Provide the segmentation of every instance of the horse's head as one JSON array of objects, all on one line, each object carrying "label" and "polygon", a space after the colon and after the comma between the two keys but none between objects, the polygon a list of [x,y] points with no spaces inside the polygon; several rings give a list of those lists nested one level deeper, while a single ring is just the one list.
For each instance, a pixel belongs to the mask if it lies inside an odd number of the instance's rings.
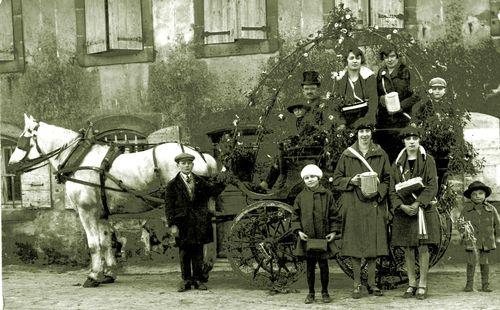
[{"label": "horse's head", "polygon": [[39,124],[31,115],[29,116],[24,114],[25,125],[22,133],[18,141],[15,149],[11,156],[9,161],[9,165],[14,169],[14,165],[17,164],[38,158],[41,156],[40,150],[37,146],[36,137]]}]

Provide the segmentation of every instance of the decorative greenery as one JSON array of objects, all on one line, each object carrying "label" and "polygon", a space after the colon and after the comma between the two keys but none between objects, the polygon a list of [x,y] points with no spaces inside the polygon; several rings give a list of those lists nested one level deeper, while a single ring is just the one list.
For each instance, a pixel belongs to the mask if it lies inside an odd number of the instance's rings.
[{"label": "decorative greenery", "polygon": [[[356,20],[350,10],[340,5],[331,12],[323,29],[298,42],[295,47],[285,47],[276,57],[271,57],[263,69],[257,86],[247,94],[249,106],[259,107],[261,115],[258,120],[259,128],[255,145],[257,158],[262,141],[268,140],[278,144],[287,137],[286,127],[281,125],[286,106],[302,98],[300,86],[303,71],[316,70],[320,73],[321,89],[327,99],[331,100],[330,91],[334,85],[335,75],[344,68],[341,55],[345,48],[356,44],[364,50],[368,65],[375,70],[379,65],[378,52],[382,46],[391,45],[396,47],[401,57],[413,73],[413,90],[424,100],[428,100],[428,81],[435,76],[441,76],[447,80],[453,110],[443,118],[445,107],[438,107],[435,114],[429,116],[425,123],[424,128],[429,136],[422,141],[428,152],[438,157],[448,156],[450,160],[448,170],[452,173],[475,173],[483,166],[471,144],[465,141],[462,134],[466,122],[470,117],[463,105],[466,100],[482,100],[480,90],[484,89],[482,82],[490,78],[485,72],[498,76],[500,71],[500,60],[485,64],[484,59],[490,59],[485,54],[495,53],[492,44],[487,42],[476,48],[467,48],[463,44],[447,45],[446,39],[441,39],[427,46],[423,45],[409,34],[395,29],[380,29],[373,27],[358,29]],[[353,133],[348,131],[334,131],[328,123],[330,119],[327,114],[327,125],[324,129],[328,140],[325,146],[328,164],[332,167],[346,146],[353,142]],[[267,135],[268,128],[273,130]],[[232,138],[237,140],[237,134]]]},{"label": "decorative greenery", "polygon": [[23,112],[30,113],[37,119],[68,128],[79,129],[84,125],[81,121],[88,118],[93,112],[99,108],[99,93],[94,90],[98,88],[96,84],[99,79],[95,77],[93,73],[75,64],[69,59],[65,59],[58,54],[57,45],[53,36],[43,32],[39,37],[38,47],[33,56],[33,61],[26,68],[26,72],[20,75],[16,74],[9,75],[6,81],[12,88],[12,102],[2,105],[2,114],[6,120],[21,123]]},{"label": "decorative greenery", "polygon": [[215,93],[217,81],[214,75],[210,73],[206,64],[202,61],[195,58],[193,46],[179,39],[170,52],[166,60],[151,64],[150,71],[148,93],[148,102],[149,106],[153,112],[161,113],[162,117],[162,127],[174,124],[188,128],[192,134],[202,130],[207,130],[203,126],[199,126],[203,117],[210,111],[220,110],[221,108],[218,101],[213,99],[218,95]]}]

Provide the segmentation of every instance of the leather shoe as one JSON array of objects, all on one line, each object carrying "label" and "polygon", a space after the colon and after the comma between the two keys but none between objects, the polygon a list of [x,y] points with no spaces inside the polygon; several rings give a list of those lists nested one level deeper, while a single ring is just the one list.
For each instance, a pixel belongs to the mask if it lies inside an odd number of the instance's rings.
[{"label": "leather shoe", "polygon": [[355,288],[354,289],[352,293],[352,297],[353,299],[357,299],[361,298],[361,285],[359,285]]},{"label": "leather shoe", "polygon": [[415,296],[417,289],[416,287],[410,286],[409,286],[407,290],[404,293],[402,297],[405,298],[410,298],[414,296]]},{"label": "leather shoe", "polygon": [[203,283],[199,281],[195,281],[193,284],[194,288],[198,290],[208,290],[207,286]]},{"label": "leather shoe", "polygon": [[314,303],[315,299],[315,295],[310,293],[306,296],[305,303],[305,304],[309,304]]},{"label": "leather shoe", "polygon": [[383,292],[376,286],[375,285],[373,286],[367,286],[368,295],[369,294],[373,294],[375,296],[383,296]]},{"label": "leather shoe", "polygon": [[[416,294],[416,298],[420,300],[423,300],[427,298],[427,288],[425,287],[419,287]],[[420,293],[421,290],[423,290],[423,293]]]},{"label": "leather shoe", "polygon": [[325,303],[330,303],[332,300],[329,294],[327,293],[322,293],[322,302]]},{"label": "leather shoe", "polygon": [[191,289],[191,285],[190,282],[186,281],[182,281],[179,285],[177,291],[178,292],[183,292],[187,291]]}]

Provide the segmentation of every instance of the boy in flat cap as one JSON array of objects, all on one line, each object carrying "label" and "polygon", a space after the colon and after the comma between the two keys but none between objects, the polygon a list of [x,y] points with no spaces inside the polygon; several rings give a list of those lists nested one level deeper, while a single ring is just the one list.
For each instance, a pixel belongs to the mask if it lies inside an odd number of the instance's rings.
[{"label": "boy in flat cap", "polygon": [[458,112],[454,106],[452,101],[447,94],[447,83],[442,77],[434,77],[429,82],[429,98],[421,101],[414,105],[411,111],[411,123],[420,127],[424,126],[424,125],[429,118],[434,117],[443,118],[453,116]]},{"label": "boy in flat cap", "polygon": [[213,232],[211,220],[213,214],[209,210],[208,205],[208,201],[210,197],[219,195],[224,189],[224,184],[212,184],[208,181],[192,172],[195,158],[192,154],[186,153],[181,153],[175,157],[175,161],[180,172],[167,184],[165,195],[165,211],[168,224],[171,228],[171,232],[176,238],[176,243],[179,248],[179,256],[182,280],[178,288],[178,292],[183,292],[189,290],[192,285],[195,289],[202,290],[208,290],[203,282],[207,281],[203,269],[203,249],[204,245],[213,241]]},{"label": "boy in flat cap", "polygon": [[466,202],[461,214],[465,221],[469,221],[473,228],[473,232],[475,239],[475,245],[471,240],[461,239],[467,254],[467,282],[464,291],[469,292],[473,292],[473,287],[475,268],[477,261],[476,249],[479,253],[479,260],[481,272],[482,284],[482,292],[491,292],[489,285],[489,258],[490,252],[496,248],[496,242],[500,244],[500,220],[499,215],[495,207],[485,200],[491,193],[491,188],[479,181],[473,181],[463,195],[471,201]]}]

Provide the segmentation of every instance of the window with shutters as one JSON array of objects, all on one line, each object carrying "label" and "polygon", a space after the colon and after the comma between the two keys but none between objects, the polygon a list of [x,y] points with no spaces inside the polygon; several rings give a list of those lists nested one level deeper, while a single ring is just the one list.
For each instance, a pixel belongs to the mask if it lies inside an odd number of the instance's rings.
[{"label": "window with shutters", "polygon": [[277,14],[278,6],[278,0],[195,0],[195,40],[199,43],[199,48],[197,52],[198,57],[211,57],[265,53],[270,53],[278,50],[278,18]]},{"label": "window with shutters", "polygon": [[355,17],[357,18],[359,27],[376,26],[383,28],[404,28],[404,0],[341,0],[337,3],[343,3],[346,7],[351,9]]},{"label": "window with shutters", "polygon": [[127,63],[154,61],[152,6],[152,0],[75,0],[77,27],[77,40],[78,60],[81,66],[92,66]]},{"label": "window with shutters", "polygon": [[16,72],[24,70],[24,56],[23,33],[21,0],[2,0],[0,3],[0,73]]}]

